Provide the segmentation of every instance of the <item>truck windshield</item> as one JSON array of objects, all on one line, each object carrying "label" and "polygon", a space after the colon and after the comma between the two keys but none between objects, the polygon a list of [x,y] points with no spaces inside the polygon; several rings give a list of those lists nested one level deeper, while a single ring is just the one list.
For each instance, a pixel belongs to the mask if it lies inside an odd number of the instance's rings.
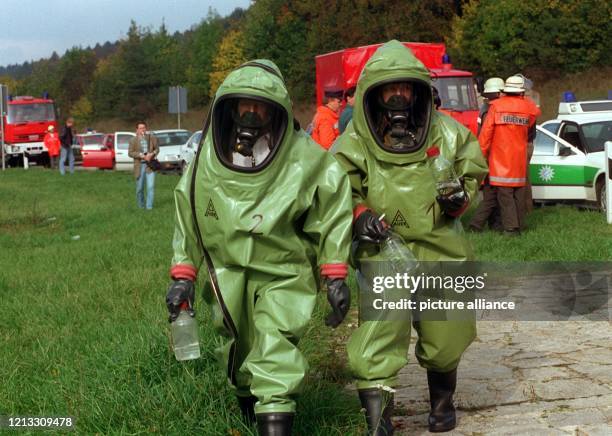
[{"label": "truck windshield", "polygon": [[439,93],[441,100],[441,108],[456,111],[463,111],[478,110],[478,106],[476,93],[472,77],[437,77],[432,80],[432,85],[436,87]]},{"label": "truck windshield", "polygon": [[11,124],[38,121],[55,121],[55,116],[54,107],[52,103],[34,103],[30,104],[8,104],[8,113],[7,122]]}]

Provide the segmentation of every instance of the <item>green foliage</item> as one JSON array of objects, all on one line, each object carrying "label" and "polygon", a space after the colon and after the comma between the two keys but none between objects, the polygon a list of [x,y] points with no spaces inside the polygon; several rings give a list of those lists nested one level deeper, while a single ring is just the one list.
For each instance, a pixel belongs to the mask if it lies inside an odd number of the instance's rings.
[{"label": "green foliage", "polygon": [[269,59],[275,62],[282,72],[289,89],[294,99],[302,99],[310,97],[309,93],[312,89],[313,84],[309,82],[313,62],[313,58],[307,48],[307,24],[285,0],[257,0],[249,9],[246,16],[244,28],[245,54],[247,59],[264,58]]},{"label": "green foliage", "polygon": [[[453,15],[453,0],[438,0],[406,2],[401,0],[357,0],[350,2],[335,0],[255,0],[247,10],[237,9],[225,19],[211,9],[202,21],[184,34],[169,35],[164,25],[156,30],[140,27],[133,20],[125,38],[104,51],[100,45],[93,49],[72,48],[63,56],[35,62],[32,67],[33,72],[18,84],[20,88],[37,95],[46,90],[55,98],[64,116],[84,95],[92,106],[92,118],[122,118],[128,120],[144,118],[166,110],[167,86],[182,85],[189,87],[190,107],[203,107],[227,73],[247,59],[266,58],[273,60],[281,69],[294,100],[311,100],[314,93],[315,73],[314,58],[317,54],[352,46],[382,42],[392,38],[408,40],[440,40]],[[9,71],[26,71],[25,67]]]},{"label": "green foliage", "polygon": [[97,61],[94,53],[90,50],[74,47],[66,52],[60,59],[58,69],[58,87],[57,94],[52,94],[56,99],[59,106],[67,109],[71,109],[73,105],[88,93],[96,69]]},{"label": "green foliage", "polygon": [[81,126],[89,124],[92,120],[93,108],[91,101],[84,95],[79,98],[79,99],[72,107],[70,114],[75,120],[77,126]]},{"label": "green foliage", "polygon": [[82,113],[84,101],[91,103],[90,119],[119,118],[131,121],[166,112],[168,86],[185,85],[189,91],[189,108],[204,108],[226,74],[245,60],[259,58],[272,59],[281,69],[294,101],[313,101],[315,81],[315,56],[344,48],[384,42],[394,38],[404,41],[440,42],[446,40],[457,66],[480,73],[504,76],[522,71],[539,81],[552,75],[557,77],[598,65],[611,65],[609,55],[612,36],[612,4],[605,0],[535,0],[525,3],[518,0],[473,0],[462,4],[454,0],[352,0],[254,0],[246,11],[239,8],[227,17],[221,17],[213,9],[196,25],[186,32],[170,35],[163,24],[159,29],[143,28],[132,22],[125,38],[113,44],[98,45],[92,49],[72,48],[62,56],[55,54],[48,59],[2,68],[0,72],[12,74],[11,93],[40,95],[46,90],[55,99],[63,117],[75,108]]},{"label": "green foliage", "polygon": [[9,93],[13,93],[15,89],[17,89],[19,82],[14,78],[10,76],[6,75],[0,75],[0,84],[7,86]]},{"label": "green foliage", "polygon": [[305,0],[290,1],[282,0],[257,0],[248,10],[244,26],[246,58],[264,57],[273,60],[283,72],[293,97],[297,100],[310,100],[314,94],[315,73],[314,59],[316,55],[349,47],[384,42],[394,38],[407,41],[441,41],[453,15],[453,2],[449,0],[419,1],[407,2],[400,0],[375,1]]},{"label": "green foliage", "polygon": [[59,61],[56,57],[51,59],[41,60],[33,65],[31,74],[18,82],[15,90],[10,91],[12,95],[25,95],[40,96],[46,91],[53,97],[58,96],[60,87],[59,68]]},{"label": "green foliage", "polygon": [[506,76],[530,68],[561,72],[576,72],[598,64],[610,64],[610,41],[612,37],[612,6],[607,0],[569,0],[565,1],[535,0],[528,2],[517,0],[483,0],[471,2],[465,6],[463,17],[454,19],[452,35],[449,40],[451,50],[459,56],[463,65],[479,70],[488,75]]},{"label": "green foliage", "polygon": [[185,48],[188,64],[185,69],[187,78],[187,84],[190,94],[190,100],[196,106],[200,106],[208,102],[209,96],[210,82],[209,77],[212,70],[212,62],[223,33],[223,19],[214,11],[209,9],[207,17],[195,28],[186,44]]},{"label": "green foliage", "polygon": [[122,114],[118,113],[116,109],[119,105],[125,85],[120,74],[118,58],[118,54],[114,54],[108,58],[100,61],[97,66],[94,76],[92,86],[90,92],[92,102],[94,102],[94,114],[96,118],[105,118],[114,117]]}]

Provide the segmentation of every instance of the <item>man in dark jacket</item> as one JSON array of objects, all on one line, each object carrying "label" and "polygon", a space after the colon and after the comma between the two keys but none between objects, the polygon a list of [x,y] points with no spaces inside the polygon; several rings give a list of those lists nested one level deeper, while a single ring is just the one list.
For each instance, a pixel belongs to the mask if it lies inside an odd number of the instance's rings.
[{"label": "man in dark jacket", "polygon": [[340,116],[339,121],[339,131],[341,135],[348,125],[352,118],[354,101],[355,101],[355,96],[354,96],[356,88],[357,87],[353,86],[346,91],[345,94],[346,105]]},{"label": "man in dark jacket", "polygon": [[65,161],[68,156],[69,162],[69,170],[72,175],[74,172],[74,163],[75,159],[72,147],[74,135],[73,134],[73,124],[74,122],[72,117],[67,118],[64,126],[61,131],[60,136],[61,149],[60,152],[59,168],[61,175],[65,175]]}]

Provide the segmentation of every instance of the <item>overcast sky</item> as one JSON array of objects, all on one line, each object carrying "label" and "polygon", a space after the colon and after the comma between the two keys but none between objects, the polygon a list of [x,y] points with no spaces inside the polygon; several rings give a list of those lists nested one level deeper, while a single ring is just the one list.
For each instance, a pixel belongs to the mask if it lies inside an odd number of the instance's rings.
[{"label": "overcast sky", "polygon": [[237,7],[247,8],[250,0],[0,0],[0,66],[48,57],[55,51],[61,54],[67,49],[77,45],[93,47],[96,43],[112,42],[124,36],[129,28],[130,20],[134,19],[138,25],[158,27],[164,21],[170,33],[186,30],[206,16],[209,7],[213,7],[223,16],[227,15]]}]

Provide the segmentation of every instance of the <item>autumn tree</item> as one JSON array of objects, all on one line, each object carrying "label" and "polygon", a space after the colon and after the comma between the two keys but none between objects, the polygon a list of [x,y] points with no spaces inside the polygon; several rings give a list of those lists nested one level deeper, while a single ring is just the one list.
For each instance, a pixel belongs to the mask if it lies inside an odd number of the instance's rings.
[{"label": "autumn tree", "polygon": [[239,30],[235,29],[229,31],[220,42],[214,59],[212,65],[212,70],[209,77],[210,87],[209,96],[213,98],[218,88],[228,74],[234,69],[246,61],[244,53],[244,44],[243,33]]}]

